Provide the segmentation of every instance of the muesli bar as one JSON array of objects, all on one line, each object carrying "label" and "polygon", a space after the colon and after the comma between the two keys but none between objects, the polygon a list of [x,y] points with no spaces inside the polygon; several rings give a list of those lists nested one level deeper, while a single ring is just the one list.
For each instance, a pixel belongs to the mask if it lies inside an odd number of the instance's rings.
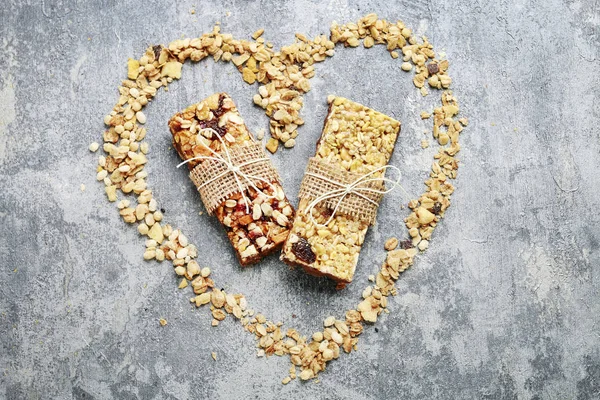
[{"label": "muesli bar", "polygon": [[[231,194],[214,209],[213,213],[225,228],[241,265],[246,266],[257,262],[268,254],[280,249],[289,232],[294,215],[294,210],[285,195],[278,179],[270,179],[270,185],[259,181],[253,182],[262,193],[249,186],[243,193],[250,203],[247,208],[241,192]],[[241,147],[256,143],[241,117],[232,99],[226,93],[217,93],[173,116],[168,123],[173,137],[173,144],[183,161],[202,156],[210,157],[215,155],[207,149],[211,149],[216,153],[223,152],[225,146],[231,152]],[[186,164],[191,171],[205,160],[192,160]]]},{"label": "muesli bar", "polygon": [[[309,274],[328,277],[337,282],[340,289],[352,281],[359,255],[370,221],[340,212],[336,212],[332,220],[325,226],[317,225],[326,223],[333,213],[332,207],[322,203],[313,208],[311,219],[306,210],[312,199],[301,198],[290,234],[284,245],[281,259],[292,266],[301,266]],[[361,176],[386,165],[392,153],[400,128],[400,123],[392,118],[345,98],[329,96],[329,111],[325,121],[321,137],[317,144],[315,159],[324,161],[326,164]],[[372,177],[383,177],[385,171],[377,171]]]}]

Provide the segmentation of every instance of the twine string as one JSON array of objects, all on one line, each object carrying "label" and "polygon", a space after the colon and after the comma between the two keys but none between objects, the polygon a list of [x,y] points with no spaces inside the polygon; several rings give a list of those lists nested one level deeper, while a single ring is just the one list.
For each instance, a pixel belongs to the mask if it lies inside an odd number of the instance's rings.
[{"label": "twine string", "polygon": [[188,159],[177,165],[177,169],[190,162],[197,160],[212,160],[223,164],[227,169],[198,186],[198,190],[207,185],[231,173],[235,180],[244,201],[247,215],[249,212],[249,200],[244,193],[245,189],[241,179],[245,180],[253,189],[268,199],[276,198],[276,195],[268,195],[257,187],[254,182],[256,180],[260,181],[268,185],[275,194],[277,189],[271,182],[261,177],[243,172],[241,168],[258,162],[269,161],[269,159],[265,157],[255,159],[243,162],[239,164],[233,164],[229,151],[222,137],[212,128],[203,128],[199,133],[207,131],[212,133],[218,138],[221,143],[225,155],[225,159],[222,154],[215,151],[201,141],[198,142],[208,150],[214,156],[199,156]]},{"label": "twine string", "polygon": [[[324,193],[316,197],[308,206],[306,210],[313,224],[317,226],[327,226],[333,219],[346,196],[353,194],[367,201],[378,207],[378,203],[361,192],[372,193],[382,195],[386,194],[399,187],[406,193],[400,184],[401,174],[400,169],[392,165],[385,165],[363,175],[349,184],[343,183],[313,172],[307,172],[307,175],[317,178],[339,187],[339,188]],[[316,206],[324,201],[335,198],[339,198],[328,220],[323,224],[317,223],[314,217],[313,212]],[[376,173],[381,171],[385,171],[390,168],[398,173],[398,178],[394,180],[384,177],[372,178],[371,176]],[[378,182],[383,183],[385,190],[381,190],[363,186],[372,182]],[[393,186],[389,188],[385,188],[385,183],[389,183]]]}]

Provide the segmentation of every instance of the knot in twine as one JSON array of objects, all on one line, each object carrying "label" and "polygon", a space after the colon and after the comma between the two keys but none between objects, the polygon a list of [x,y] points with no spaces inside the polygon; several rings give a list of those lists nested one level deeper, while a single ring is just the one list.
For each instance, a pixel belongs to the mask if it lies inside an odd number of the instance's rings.
[{"label": "knot in twine", "polygon": [[[247,215],[250,211],[249,206],[251,202],[244,193],[246,188],[251,187],[261,195],[268,199],[276,198],[276,195],[268,195],[256,186],[255,181],[261,181],[271,188],[274,194],[277,190],[272,183],[262,177],[242,171],[242,168],[260,162],[271,161],[266,156],[252,159],[238,164],[234,164],[228,148],[223,139],[213,128],[204,128],[199,131],[200,134],[204,132],[211,132],[221,143],[223,151],[219,153],[216,152],[200,140],[197,142],[206,148],[213,156],[199,156],[188,159],[177,165],[178,168],[194,160],[208,160],[223,164],[226,169],[222,172],[213,176],[196,187],[199,191],[203,188],[211,183],[224,177],[229,174],[233,175],[238,190],[241,194],[244,201]],[[209,205],[205,204],[208,210]],[[197,168],[204,164],[199,164]],[[213,211],[209,209],[209,212]]]},{"label": "knot in twine", "polygon": [[[348,183],[339,180],[335,178],[328,172],[330,168],[324,168],[322,161],[312,158],[307,169],[306,175],[327,183],[336,188],[324,192],[318,195],[310,202],[305,211],[309,216],[313,224],[317,226],[327,226],[333,219],[338,211],[342,208],[349,209],[351,214],[356,214],[364,219],[368,219],[370,223],[374,223],[376,210],[383,195],[389,193],[397,187],[399,187],[406,193],[400,184],[401,174],[400,169],[392,165],[386,165],[375,169],[367,173]],[[317,223],[313,214],[314,208],[320,204],[338,198],[330,216],[324,224]],[[395,180],[384,177],[386,176],[376,177],[372,176],[378,173],[389,169],[393,170],[398,173],[398,178]],[[355,202],[345,205],[344,202],[350,194],[357,196],[364,201]],[[344,171],[338,171],[337,175],[343,178],[354,175]],[[312,188],[307,188],[312,184],[307,182],[303,192],[305,196],[310,193]],[[324,171],[325,175],[317,172],[313,172],[313,170]],[[386,183],[392,184],[390,188],[385,187]],[[380,190],[376,187],[384,187]]]}]

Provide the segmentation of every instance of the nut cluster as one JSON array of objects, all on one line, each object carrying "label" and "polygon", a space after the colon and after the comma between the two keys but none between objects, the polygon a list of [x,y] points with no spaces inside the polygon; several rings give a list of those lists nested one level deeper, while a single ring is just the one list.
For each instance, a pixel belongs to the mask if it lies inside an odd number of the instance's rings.
[{"label": "nut cluster", "polygon": [[[98,157],[97,180],[104,182],[108,201],[118,201],[118,192],[135,195],[138,199],[135,207],[128,198],[118,202],[120,213],[127,223],[136,224],[140,234],[148,237],[144,259],[171,260],[180,279],[179,288],[186,288],[190,282],[196,296],[192,300],[198,306],[210,303],[214,326],[229,313],[241,321],[245,329],[256,336],[260,349],[258,355],[288,355],[293,362],[288,375],[281,381],[285,385],[298,376],[304,380],[311,379],[324,370],[328,361],[338,357],[342,350],[349,352],[355,348],[364,323],[375,323],[382,312],[387,312],[387,296],[396,294],[395,282],[403,271],[411,266],[419,250],[426,250],[433,232],[448,207],[454,188],[448,181],[455,178],[458,167],[459,135],[468,121],[464,118],[457,119],[459,109],[457,99],[447,90],[442,93],[442,106],[433,109],[433,136],[440,145],[427,180],[425,193],[408,204],[412,212],[405,220],[410,239],[391,238],[384,244],[388,255],[373,281],[362,293],[362,299],[356,308],[345,312],[345,320],[328,317],[324,322],[324,328],[307,339],[293,329],[284,330],[281,324],[268,321],[264,316],[249,309],[245,297],[217,290],[208,267],[201,268],[195,260],[198,251],[180,231],[162,223],[163,216],[145,180],[148,175],[144,168],[149,143],[144,142],[146,117],[142,110],[162,86],[166,90],[171,80],[180,78],[183,63],[187,58],[197,62],[210,54],[214,60],[234,61],[247,82],[257,80],[262,84],[255,99],[271,118],[271,141],[267,144],[274,153],[280,140],[292,147],[301,121],[297,116],[302,106],[301,94],[309,89],[308,79],[314,75],[313,64],[333,55],[335,43],[356,48],[362,39],[366,49],[378,43],[385,45],[393,58],[400,58],[397,49],[402,49],[402,71],[415,71],[414,83],[425,96],[425,79],[432,89],[448,89],[451,83],[447,73],[448,61],[436,59],[432,46],[425,37],[421,43],[402,22],[391,23],[371,13],[355,23],[332,25],[330,39],[321,36],[312,41],[298,34],[296,43],[277,52],[262,39],[260,30],[254,34],[255,42],[234,40],[230,35],[220,34],[219,27],[199,38],[178,40],[165,47],[153,46],[138,60],[128,60],[128,77],[119,88],[119,98],[111,113],[105,117],[104,154]],[[421,118],[430,118],[430,113],[422,112]],[[92,143],[90,151],[95,152],[99,147]]]}]

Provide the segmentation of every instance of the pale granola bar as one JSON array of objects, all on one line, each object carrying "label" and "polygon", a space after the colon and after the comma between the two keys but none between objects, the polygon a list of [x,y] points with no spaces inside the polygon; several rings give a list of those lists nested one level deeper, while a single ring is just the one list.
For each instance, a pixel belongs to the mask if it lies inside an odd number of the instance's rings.
[{"label": "pale granola bar", "polygon": [[[273,181],[272,186],[259,182],[255,183],[257,187],[270,198],[264,196],[252,188],[245,189],[244,195],[251,201],[248,213],[241,193],[235,193],[216,208],[214,214],[225,228],[230,241],[240,262],[244,266],[255,263],[267,255],[279,249],[288,235],[294,213],[293,208],[286,197],[279,182]],[[173,116],[168,123],[173,136],[173,144],[182,159],[186,160],[200,156],[212,156],[207,149],[200,141],[216,152],[222,151],[222,142],[214,136],[215,132],[223,138],[223,142],[230,148],[254,142],[254,138],[244,123],[232,99],[226,93],[217,93]],[[193,160],[187,164],[191,170],[203,160]],[[214,132],[204,129],[211,128]]]},{"label": "pale granola bar", "polygon": [[[362,175],[386,165],[392,153],[400,128],[400,122],[364,106],[341,97],[329,97],[329,111],[325,121],[323,131],[317,146],[315,157],[323,160],[344,170]],[[338,283],[338,288],[342,288],[352,281],[361,248],[369,225],[369,221],[362,221],[355,217],[337,213],[327,226],[319,226],[313,223],[305,211],[311,200],[301,198],[290,234],[284,245],[281,259],[289,264],[303,267],[305,271],[312,275],[329,277]],[[319,205],[313,209],[313,217],[317,223],[324,224],[331,215],[332,210],[323,205]],[[382,177],[384,172],[378,172],[374,177]]]}]

